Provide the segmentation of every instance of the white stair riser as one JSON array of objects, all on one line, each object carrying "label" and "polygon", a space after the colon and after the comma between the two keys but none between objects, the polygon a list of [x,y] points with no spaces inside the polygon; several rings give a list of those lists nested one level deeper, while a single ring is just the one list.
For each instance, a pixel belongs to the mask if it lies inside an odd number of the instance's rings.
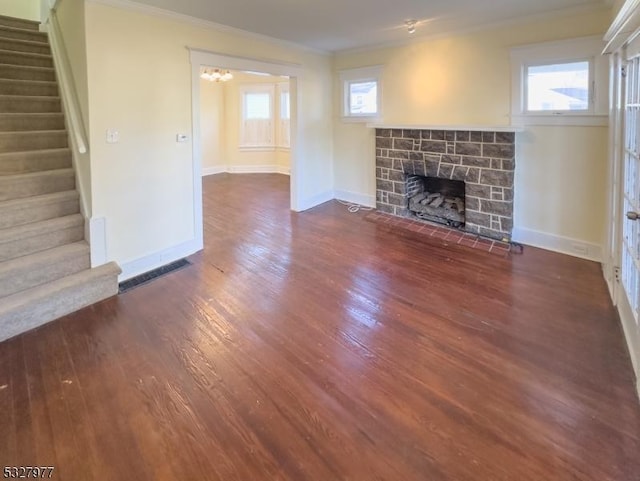
[{"label": "white stair riser", "polygon": [[11,208],[4,209],[0,207],[0,229],[4,229],[41,221],[47,220],[79,213],[80,212],[78,198],[75,199],[63,200],[35,206],[30,206],[26,208],[20,206]]},{"label": "white stair riser", "polygon": [[80,241],[84,238],[84,229],[82,225],[79,225],[27,238],[7,242],[0,244],[0,262],[6,261],[12,259],[48,249]]},{"label": "white stair riser", "polygon": [[11,271],[6,277],[0,277],[0,299],[7,296],[74,274],[90,268],[90,256],[88,247],[85,252],[79,255],[65,256],[53,261],[48,261],[28,266],[22,269],[18,269]]},{"label": "white stair riser", "polygon": [[68,137],[66,131],[58,131],[45,133],[35,132],[20,132],[0,133],[0,153],[23,151],[29,151],[45,149],[66,148],[68,145]]},{"label": "white stair riser", "polygon": [[9,180],[5,177],[0,177],[0,201],[23,198],[63,191],[74,190],[75,186],[75,178],[73,172],[57,176],[38,176],[17,182]]},{"label": "white stair riser", "polygon": [[0,176],[10,175],[34,172],[70,168],[72,165],[71,155],[69,151],[61,151],[57,152],[27,152],[29,153],[21,152],[0,156]]}]

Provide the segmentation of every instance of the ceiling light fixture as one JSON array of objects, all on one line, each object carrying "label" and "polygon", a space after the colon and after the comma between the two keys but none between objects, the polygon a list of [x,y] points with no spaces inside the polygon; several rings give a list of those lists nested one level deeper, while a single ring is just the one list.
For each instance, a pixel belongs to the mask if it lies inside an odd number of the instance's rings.
[{"label": "ceiling light fixture", "polygon": [[233,76],[229,70],[224,71],[217,69],[204,69],[204,70],[200,77],[203,79],[213,82],[225,82],[233,79]]},{"label": "ceiling light fixture", "polygon": [[413,19],[411,19],[405,21],[405,25],[409,34],[414,34],[416,31],[417,21]]}]

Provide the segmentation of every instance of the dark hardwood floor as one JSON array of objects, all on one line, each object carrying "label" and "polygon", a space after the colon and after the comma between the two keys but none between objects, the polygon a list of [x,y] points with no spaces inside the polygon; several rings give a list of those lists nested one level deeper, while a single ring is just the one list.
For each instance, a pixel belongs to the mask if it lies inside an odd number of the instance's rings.
[{"label": "dark hardwood floor", "polygon": [[0,345],[0,469],[5,466],[55,466],[54,480],[375,481],[503,481],[640,481],[640,414],[629,357],[598,264],[530,248],[507,259],[458,246],[446,246],[386,230],[333,201],[300,215],[288,211],[288,177],[276,175],[220,175],[205,178],[205,251],[192,257],[193,265]]}]

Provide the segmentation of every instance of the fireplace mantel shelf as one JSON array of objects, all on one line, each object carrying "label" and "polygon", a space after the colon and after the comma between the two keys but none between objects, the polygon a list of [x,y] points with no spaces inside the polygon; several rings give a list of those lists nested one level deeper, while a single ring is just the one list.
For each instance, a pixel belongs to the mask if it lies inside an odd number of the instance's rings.
[{"label": "fireplace mantel shelf", "polygon": [[523,132],[524,128],[520,126],[498,126],[446,125],[424,125],[390,124],[385,124],[369,123],[366,127],[376,129],[393,129],[416,130],[431,130],[454,131],[496,132]]}]

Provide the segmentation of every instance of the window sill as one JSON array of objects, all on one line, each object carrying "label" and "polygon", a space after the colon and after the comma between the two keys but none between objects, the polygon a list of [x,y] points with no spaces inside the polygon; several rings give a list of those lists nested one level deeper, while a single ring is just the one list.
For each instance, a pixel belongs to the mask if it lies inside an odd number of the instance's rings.
[{"label": "window sill", "polygon": [[238,150],[240,151],[247,152],[274,152],[277,148],[273,146],[239,146]]},{"label": "window sill", "polygon": [[511,119],[512,125],[535,126],[601,126],[606,127],[609,123],[609,116],[605,115],[591,114],[587,115],[575,114],[528,114],[526,115],[513,115]]},{"label": "window sill", "polygon": [[342,116],[341,121],[345,123],[372,123],[381,122],[381,118],[378,116]]}]

